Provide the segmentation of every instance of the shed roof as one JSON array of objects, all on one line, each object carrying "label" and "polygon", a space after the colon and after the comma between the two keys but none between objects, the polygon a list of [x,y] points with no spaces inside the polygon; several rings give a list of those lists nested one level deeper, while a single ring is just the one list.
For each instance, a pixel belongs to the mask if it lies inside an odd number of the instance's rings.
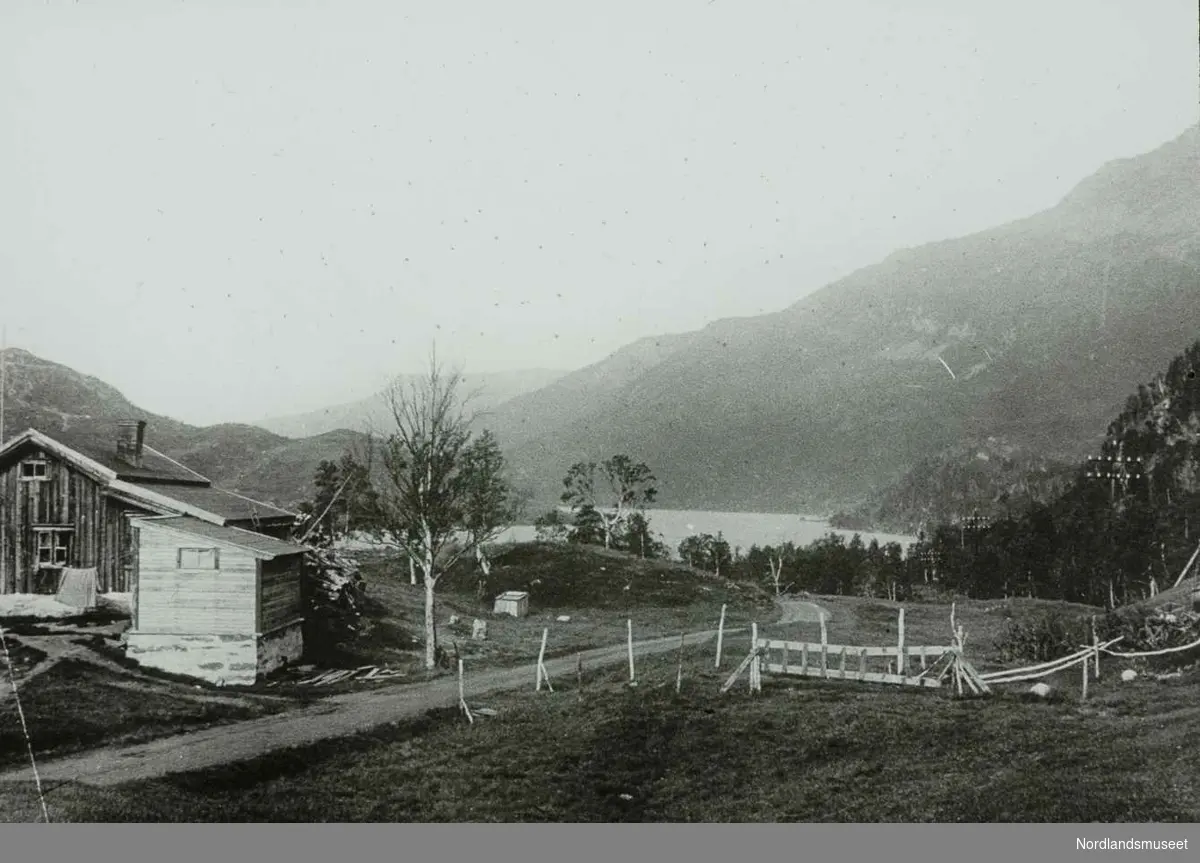
[{"label": "shed roof", "polygon": [[530,593],[519,591],[507,591],[497,596],[497,600],[505,600],[514,601],[528,598]]},{"label": "shed roof", "polygon": [[305,546],[239,528],[212,524],[190,516],[171,516],[167,517],[146,517],[133,519],[132,523],[142,529],[163,529],[201,538],[248,551],[261,558],[268,559],[306,552]]}]

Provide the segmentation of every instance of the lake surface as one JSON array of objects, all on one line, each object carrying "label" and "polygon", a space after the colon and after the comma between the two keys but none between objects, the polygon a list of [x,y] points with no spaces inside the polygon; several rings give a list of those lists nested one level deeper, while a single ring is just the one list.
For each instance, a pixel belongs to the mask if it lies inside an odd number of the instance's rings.
[{"label": "lake surface", "polygon": [[[779,545],[790,540],[801,548],[830,533],[841,534],[848,540],[857,532],[832,529],[828,522],[816,517],[793,514],[667,510],[647,510],[651,532],[661,535],[673,555],[677,553],[678,545],[689,536],[704,533],[715,535],[721,533],[732,548],[741,547],[744,552],[754,545]],[[891,534],[858,532],[867,545],[874,537],[881,545],[897,541],[905,549],[917,539],[913,536]],[[536,537],[533,526],[516,526],[505,533],[500,541],[531,541]]]}]

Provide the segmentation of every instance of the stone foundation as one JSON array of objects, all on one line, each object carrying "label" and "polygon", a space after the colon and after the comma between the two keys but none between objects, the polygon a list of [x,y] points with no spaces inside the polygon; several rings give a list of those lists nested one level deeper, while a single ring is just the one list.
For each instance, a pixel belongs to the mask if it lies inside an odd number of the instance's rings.
[{"label": "stone foundation", "polygon": [[185,675],[220,685],[254,684],[257,674],[256,641],[254,635],[208,635],[149,633],[130,631],[127,635],[126,656],[144,666],[175,674]]},{"label": "stone foundation", "polygon": [[260,676],[268,675],[289,663],[299,660],[303,652],[303,640],[302,621],[298,621],[260,636],[258,640],[257,661],[257,671]]},{"label": "stone foundation", "polygon": [[303,651],[302,621],[299,621],[258,637],[251,635],[210,635],[150,633],[130,631],[126,632],[126,656],[143,666],[175,674],[185,675],[219,685],[252,685],[259,679],[300,658]]}]

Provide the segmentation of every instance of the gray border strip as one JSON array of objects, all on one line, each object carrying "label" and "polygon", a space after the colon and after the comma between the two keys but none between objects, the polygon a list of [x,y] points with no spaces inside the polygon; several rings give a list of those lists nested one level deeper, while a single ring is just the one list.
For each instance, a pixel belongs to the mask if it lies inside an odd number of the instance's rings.
[{"label": "gray border strip", "polygon": [[[442,861],[479,860],[528,863],[620,860],[732,861],[760,856],[763,861],[774,860],[868,863],[873,860],[972,863],[1098,859],[1108,861],[1156,859],[1195,860],[1200,849],[1200,825],[994,825],[877,824],[855,825],[806,824],[790,825],[356,825],[175,825],[10,825],[0,829],[4,860],[27,861],[86,859],[183,863],[224,859],[326,863],[331,860]],[[1170,850],[1120,850],[1103,847],[1104,840],[1179,843]],[[1100,843],[1085,850],[1079,843]]]}]

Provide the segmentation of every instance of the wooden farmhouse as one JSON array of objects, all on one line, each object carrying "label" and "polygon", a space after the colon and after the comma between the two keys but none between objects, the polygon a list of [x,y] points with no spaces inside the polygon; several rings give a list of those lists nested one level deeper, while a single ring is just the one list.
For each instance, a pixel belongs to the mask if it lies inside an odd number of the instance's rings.
[{"label": "wooden farmhouse", "polygon": [[127,654],[141,664],[214,682],[247,683],[300,656],[303,648],[301,582],[302,547],[287,541],[297,516],[280,508],[213,487],[208,479],[145,445],[145,422],[129,421],[49,434],[31,428],[0,446],[0,593],[54,593],[62,568],[94,568],[99,593],[130,593],[133,623],[127,634]]}]

